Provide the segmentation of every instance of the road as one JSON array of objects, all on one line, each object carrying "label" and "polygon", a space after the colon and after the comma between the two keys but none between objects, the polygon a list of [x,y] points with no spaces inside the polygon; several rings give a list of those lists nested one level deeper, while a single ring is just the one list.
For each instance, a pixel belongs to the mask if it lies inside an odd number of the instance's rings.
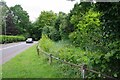
[{"label": "road", "polygon": [[25,44],[27,43],[25,42],[19,42],[17,43],[3,44],[2,46],[0,43],[0,64],[3,64],[8,61],[14,57],[18,54],[25,50],[31,46],[37,43],[38,42],[30,43]]}]

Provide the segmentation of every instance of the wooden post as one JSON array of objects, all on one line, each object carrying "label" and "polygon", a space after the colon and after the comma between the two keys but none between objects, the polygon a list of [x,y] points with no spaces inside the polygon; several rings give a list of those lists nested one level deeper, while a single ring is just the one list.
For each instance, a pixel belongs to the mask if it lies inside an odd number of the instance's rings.
[{"label": "wooden post", "polygon": [[84,80],[85,78],[85,72],[87,67],[88,66],[83,64],[81,67],[81,75]]},{"label": "wooden post", "polygon": [[38,56],[39,56],[39,51],[38,44],[36,47]]},{"label": "wooden post", "polygon": [[52,62],[52,54],[50,54],[49,57],[49,64],[53,63]]},{"label": "wooden post", "polygon": [[84,74],[85,72],[83,68],[83,64],[81,67],[81,76],[84,80]]},{"label": "wooden post", "polygon": [[39,57],[39,49],[37,47],[37,51]]}]

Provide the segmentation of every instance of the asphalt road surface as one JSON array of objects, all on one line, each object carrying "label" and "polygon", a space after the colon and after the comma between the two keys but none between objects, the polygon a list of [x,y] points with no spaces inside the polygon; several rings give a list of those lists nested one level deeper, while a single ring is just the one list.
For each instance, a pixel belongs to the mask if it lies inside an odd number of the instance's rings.
[{"label": "asphalt road surface", "polygon": [[8,61],[14,57],[18,54],[25,50],[31,46],[37,43],[37,42],[32,43],[20,42],[19,43],[15,43],[5,44],[1,45],[3,44],[0,44],[0,64],[3,64]]}]

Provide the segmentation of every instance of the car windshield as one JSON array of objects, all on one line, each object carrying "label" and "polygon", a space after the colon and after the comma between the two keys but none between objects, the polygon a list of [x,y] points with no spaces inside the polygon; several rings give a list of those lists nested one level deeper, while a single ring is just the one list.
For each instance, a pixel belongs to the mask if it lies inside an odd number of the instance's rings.
[{"label": "car windshield", "polygon": [[27,40],[32,40],[32,38],[28,38]]}]

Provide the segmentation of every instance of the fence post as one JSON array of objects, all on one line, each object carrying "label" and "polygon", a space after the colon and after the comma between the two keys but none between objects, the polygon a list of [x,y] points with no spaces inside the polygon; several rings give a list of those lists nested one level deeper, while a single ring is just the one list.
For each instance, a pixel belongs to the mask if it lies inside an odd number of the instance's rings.
[{"label": "fence post", "polygon": [[49,64],[53,63],[52,62],[52,54],[50,54],[49,57]]},{"label": "fence post", "polygon": [[37,48],[36,46],[38,57],[39,55],[39,49],[37,44]]},{"label": "fence post", "polygon": [[81,67],[81,75],[84,80],[85,78],[85,72],[87,67],[88,66],[83,64]]}]

